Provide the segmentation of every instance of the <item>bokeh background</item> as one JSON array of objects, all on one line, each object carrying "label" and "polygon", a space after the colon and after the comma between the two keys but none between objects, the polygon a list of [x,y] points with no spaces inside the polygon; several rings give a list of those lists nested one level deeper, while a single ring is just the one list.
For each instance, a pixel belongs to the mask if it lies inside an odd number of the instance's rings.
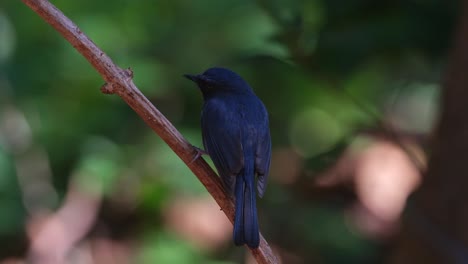
[{"label": "bokeh background", "polygon": [[[120,66],[133,68],[135,84],[194,146],[202,146],[199,119],[202,99],[195,85],[182,77],[183,73],[199,73],[212,66],[224,66],[235,70],[249,82],[269,110],[273,145],[273,156],[270,181],[265,197],[257,202],[261,231],[285,263],[384,263],[391,253],[392,242],[399,229],[400,216],[408,196],[419,184],[426,161],[426,145],[437,117],[440,83],[457,19],[457,2],[441,0],[418,1],[324,0],[221,1],[157,0],[74,1],[56,0],[54,4],[76,23],[86,34]],[[119,97],[103,95],[99,90],[104,81],[78,52],[56,32],[20,1],[0,1],[0,263],[49,262],[51,257],[70,263],[254,263],[246,248],[232,246],[232,226],[196,178],[178,158]]]}]

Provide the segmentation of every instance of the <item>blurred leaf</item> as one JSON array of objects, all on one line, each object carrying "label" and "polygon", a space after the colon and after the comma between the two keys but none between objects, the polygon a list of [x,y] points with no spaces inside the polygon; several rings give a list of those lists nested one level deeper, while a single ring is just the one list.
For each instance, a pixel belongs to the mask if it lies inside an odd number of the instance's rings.
[{"label": "blurred leaf", "polygon": [[205,263],[202,256],[188,244],[174,238],[166,234],[157,234],[154,233],[146,235],[144,246],[141,251],[138,257],[137,263],[188,263],[186,264],[195,263]]},{"label": "blurred leaf", "polygon": [[101,192],[108,193],[112,191],[112,188],[118,174],[119,170],[123,164],[120,162],[119,149],[115,144],[104,138],[91,137],[84,145],[81,159],[75,175],[79,177],[78,180],[81,185],[90,191],[101,193]]},{"label": "blurred leaf", "polygon": [[333,147],[326,151],[318,154],[310,158],[305,161],[306,162],[305,169],[315,171],[322,171],[330,166],[335,163],[349,145],[351,141],[349,137],[344,137],[333,146]]},{"label": "blurred leaf", "polygon": [[15,31],[13,26],[6,15],[2,10],[0,7],[0,67],[12,54],[16,43],[15,32]]},{"label": "blurred leaf", "polygon": [[315,108],[310,108],[299,114],[292,122],[290,135],[291,143],[296,150],[304,157],[308,157],[327,150],[339,140],[343,134],[339,123],[329,114],[321,109]]},{"label": "blurred leaf", "polygon": [[20,190],[16,179],[16,175],[11,164],[11,160],[0,142],[0,218],[0,236],[10,235],[16,234],[24,229],[25,217],[25,212],[20,194]]},{"label": "blurred leaf", "polygon": [[[341,210],[337,210],[332,207],[315,206],[314,210],[308,211],[303,215],[303,222],[308,224],[303,228],[308,234],[306,238],[307,243],[312,243],[322,249],[324,256],[327,260],[326,263],[372,263],[371,260],[376,256],[371,253],[376,249],[372,242],[365,239],[352,231],[342,216]],[[340,251],[340,255],[335,253]]]}]

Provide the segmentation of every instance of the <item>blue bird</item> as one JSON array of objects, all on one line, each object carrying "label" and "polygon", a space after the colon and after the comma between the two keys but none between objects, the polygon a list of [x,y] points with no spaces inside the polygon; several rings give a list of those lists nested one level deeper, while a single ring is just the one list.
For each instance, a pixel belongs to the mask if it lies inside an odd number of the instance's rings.
[{"label": "blue bird", "polygon": [[210,156],[221,178],[228,193],[235,196],[235,215],[233,235],[235,244],[239,246],[245,244],[252,248],[258,248],[260,240],[256,206],[255,182],[259,197],[264,196],[269,172],[271,153],[271,142],[267,110],[261,101],[254,93],[251,87],[239,75],[228,69],[215,67],[207,70],[201,75],[183,75],[187,78],[195,82],[203,93],[204,103],[201,116],[202,137],[205,150]]}]

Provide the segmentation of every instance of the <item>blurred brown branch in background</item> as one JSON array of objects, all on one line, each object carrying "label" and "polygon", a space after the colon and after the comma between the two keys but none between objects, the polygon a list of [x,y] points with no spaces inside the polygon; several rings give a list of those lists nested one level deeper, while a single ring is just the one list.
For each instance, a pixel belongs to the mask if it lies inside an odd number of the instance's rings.
[{"label": "blurred brown branch in background", "polygon": [[467,120],[468,106],[467,102],[468,94],[468,48],[468,1],[460,1],[459,24],[452,47],[444,78],[441,101],[441,115],[434,135],[434,141],[431,147],[432,154],[429,160],[427,172],[419,190],[414,194],[414,198],[408,209],[408,216],[404,220],[403,230],[397,243],[397,247],[391,263],[466,263],[468,254],[468,230],[466,225],[468,221],[468,208],[466,204],[468,197],[468,168],[467,164],[468,150],[468,124]]},{"label": "blurred brown branch in background", "polygon": [[[171,148],[193,172],[203,184],[232,222],[234,214],[234,207],[231,199],[224,191],[220,179],[203,159],[197,159],[191,163],[196,154],[196,150],[182,136],[176,129],[150,102],[138,89],[132,81],[132,75],[130,70],[123,70],[114,64],[112,60],[102,51],[70,20],[65,15],[49,2],[45,0],[24,0],[22,1],[38,14],[51,25],[85,57],[100,74],[106,82],[102,90],[105,93],[115,93],[121,97]],[[251,250],[251,251],[258,263],[279,263],[265,239],[261,236],[260,248]]]}]

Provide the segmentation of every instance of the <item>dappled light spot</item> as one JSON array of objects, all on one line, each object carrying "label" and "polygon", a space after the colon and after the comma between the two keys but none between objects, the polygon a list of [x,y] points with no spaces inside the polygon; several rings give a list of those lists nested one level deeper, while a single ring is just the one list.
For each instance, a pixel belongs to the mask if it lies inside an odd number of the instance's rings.
[{"label": "dappled light spot", "polygon": [[412,83],[404,87],[401,87],[402,91],[400,93],[394,100],[389,102],[389,121],[394,127],[404,131],[424,133],[430,132],[433,126],[438,110],[438,105],[437,100],[439,92],[439,85],[432,83]]},{"label": "dappled light spot", "polygon": [[232,229],[232,225],[216,203],[211,197],[186,197],[182,198],[178,198],[169,203],[165,212],[165,216],[166,224],[179,235],[189,241],[195,246],[202,249],[213,250],[223,245],[223,244],[231,241]]},{"label": "dappled light spot", "polygon": [[[371,237],[386,237],[396,232],[401,214],[405,206],[407,197],[417,188],[421,181],[421,176],[418,169],[405,151],[393,142],[381,139],[360,138],[351,145],[334,165],[317,178],[318,186],[328,187],[343,184],[352,185],[357,196],[357,202],[345,212],[352,229]],[[421,151],[417,149],[415,145],[410,142],[404,142],[406,147],[417,150],[409,155],[419,155]]]},{"label": "dappled light spot", "polygon": [[[421,180],[421,176],[411,160],[403,150],[392,142],[378,141],[363,152],[358,160],[355,173],[355,179],[356,191],[362,205],[370,211],[370,215],[376,215],[376,221],[384,223],[397,223],[405,205],[407,198],[411,193],[419,184]],[[359,227],[364,231],[373,231],[373,229],[365,230],[366,225]]]},{"label": "dappled light spot", "polygon": [[31,128],[24,114],[20,110],[13,106],[8,106],[8,105],[1,108],[0,111],[0,142],[10,153],[18,154],[22,152],[31,145],[32,141],[32,133]]},{"label": "dappled light spot", "polygon": [[[23,205],[30,213],[45,208],[49,208],[55,205],[57,201],[57,194],[51,182],[52,177],[52,173],[48,154],[44,148],[38,144],[34,142],[32,128],[25,115],[20,109],[8,104],[7,106],[0,110],[0,147],[3,147],[7,153],[11,154],[16,173],[17,181],[21,190],[22,200]],[[7,177],[0,177],[0,188],[7,188],[12,182],[11,178]]]},{"label": "dappled light spot", "polygon": [[101,198],[99,194],[91,193],[79,188],[79,186],[71,186],[63,204],[56,212],[37,214],[31,218],[28,227],[28,232],[31,242],[31,246],[29,254],[37,263],[63,263],[70,252],[76,248],[76,243],[82,239],[89,231],[96,220],[96,216],[101,202]]},{"label": "dappled light spot", "polygon": [[52,171],[51,171],[49,158],[44,149],[37,147],[30,149],[25,153],[16,159],[15,164],[18,180],[22,193],[22,201],[25,207],[30,213],[34,213],[36,211],[54,207],[58,201],[58,195],[52,183]]}]

